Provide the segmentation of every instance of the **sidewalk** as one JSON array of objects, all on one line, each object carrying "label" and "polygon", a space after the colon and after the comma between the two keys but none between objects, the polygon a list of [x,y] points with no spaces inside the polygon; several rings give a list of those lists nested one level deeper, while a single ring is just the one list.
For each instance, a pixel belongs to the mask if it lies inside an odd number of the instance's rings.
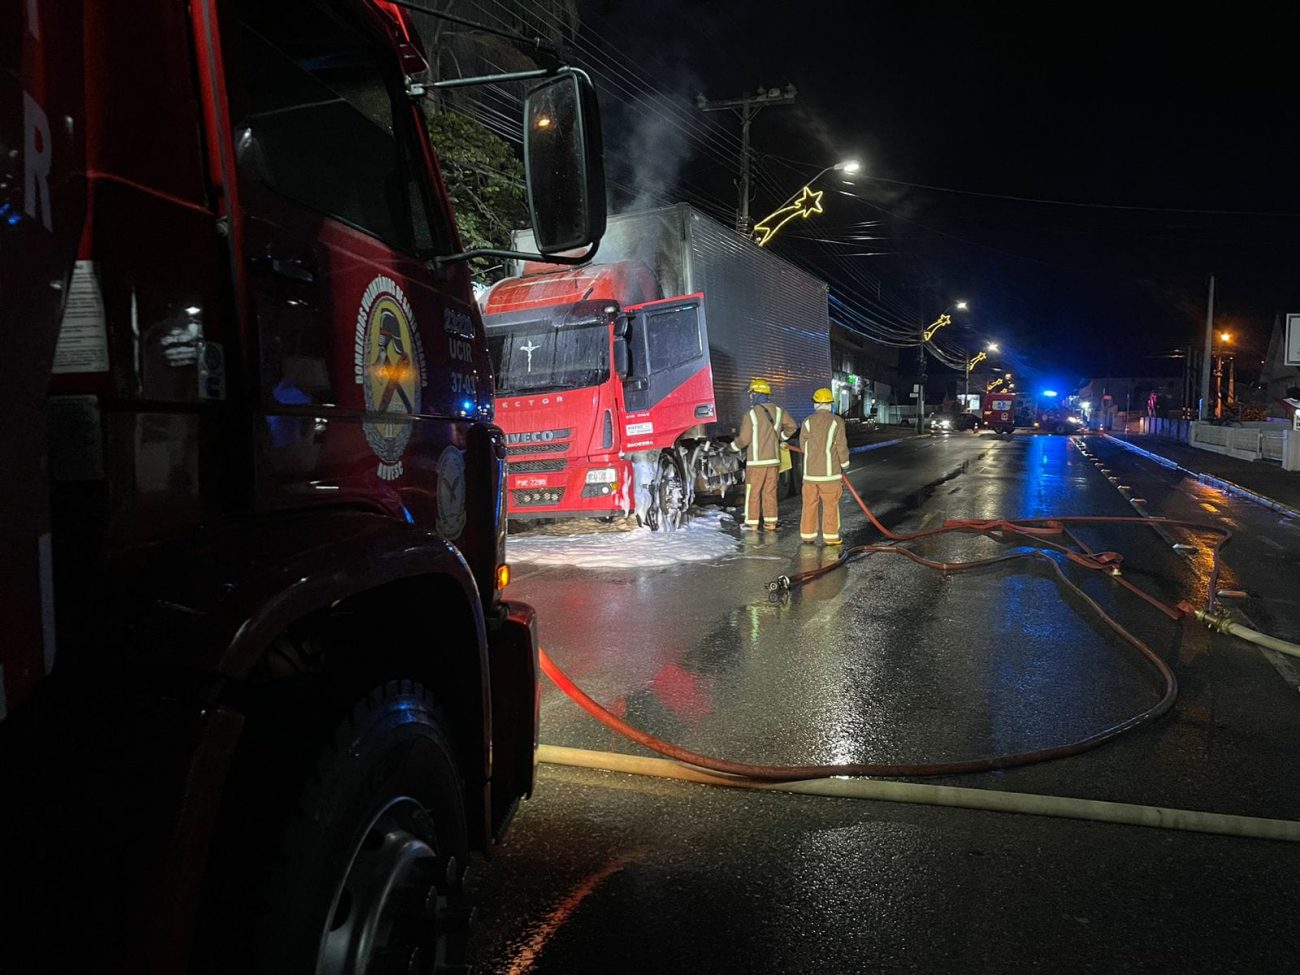
[{"label": "sidewalk", "polygon": [[1187,472],[1200,479],[1230,492],[1240,494],[1295,517],[1300,517],[1300,473],[1283,471],[1278,464],[1267,461],[1249,461],[1198,449],[1176,440],[1137,434],[1105,434],[1111,439],[1128,445]]}]

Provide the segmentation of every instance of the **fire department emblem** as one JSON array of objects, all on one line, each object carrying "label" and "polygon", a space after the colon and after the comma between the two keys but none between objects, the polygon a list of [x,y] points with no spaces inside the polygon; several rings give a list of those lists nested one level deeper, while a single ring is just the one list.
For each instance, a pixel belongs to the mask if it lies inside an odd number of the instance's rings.
[{"label": "fire department emblem", "polygon": [[424,354],[408,299],[396,281],[381,275],[374,279],[363,294],[357,317],[354,354],[356,383],[362,387],[366,416],[363,427],[367,442],[379,459],[378,475],[385,480],[394,480],[403,474],[402,456],[410,440],[414,418],[419,412],[427,372]]}]

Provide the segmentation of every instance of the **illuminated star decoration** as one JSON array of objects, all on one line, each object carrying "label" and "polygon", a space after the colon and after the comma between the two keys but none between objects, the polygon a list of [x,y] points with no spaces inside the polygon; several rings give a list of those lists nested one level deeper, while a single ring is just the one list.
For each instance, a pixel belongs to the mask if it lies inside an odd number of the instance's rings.
[{"label": "illuminated star decoration", "polygon": [[969,374],[976,365],[987,357],[986,352],[979,352],[976,356],[968,361],[966,370]]},{"label": "illuminated star decoration", "polygon": [[951,323],[952,320],[950,315],[944,313],[928,328],[923,332],[923,341],[928,342],[939,329]]},{"label": "illuminated star decoration", "polygon": [[824,212],[821,202],[823,191],[813,191],[806,184],[801,190],[797,199],[775,211],[756,223],[754,229],[756,243],[761,247],[766,245],[788,222],[796,217],[806,218]]}]

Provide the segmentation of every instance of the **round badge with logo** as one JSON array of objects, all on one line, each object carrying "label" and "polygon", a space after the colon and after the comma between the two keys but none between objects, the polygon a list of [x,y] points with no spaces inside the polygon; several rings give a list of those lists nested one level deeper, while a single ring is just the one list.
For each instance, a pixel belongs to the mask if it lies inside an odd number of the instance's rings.
[{"label": "round badge with logo", "polygon": [[402,456],[410,440],[414,418],[420,411],[423,388],[428,378],[424,353],[408,299],[398,284],[383,274],[374,279],[363,294],[357,316],[354,353],[355,381],[362,386],[366,415],[363,428],[368,444],[379,459],[378,475],[385,480],[394,480],[403,474]]}]

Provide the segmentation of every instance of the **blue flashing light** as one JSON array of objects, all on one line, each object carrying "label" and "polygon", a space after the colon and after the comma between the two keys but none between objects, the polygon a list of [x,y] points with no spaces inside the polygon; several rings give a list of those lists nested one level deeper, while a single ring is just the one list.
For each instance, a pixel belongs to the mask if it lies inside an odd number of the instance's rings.
[{"label": "blue flashing light", "polygon": [[461,408],[462,412],[469,414],[474,412],[474,407],[475,405],[473,401],[469,399],[464,399],[461,404]]},{"label": "blue flashing light", "polygon": [[22,215],[16,212],[9,215],[6,219],[8,224],[12,226],[17,224],[22,220]]},{"label": "blue flashing light", "polygon": [[1058,392],[1054,390],[1043,390],[1042,395],[1045,397],[1054,398],[1058,396]]}]

